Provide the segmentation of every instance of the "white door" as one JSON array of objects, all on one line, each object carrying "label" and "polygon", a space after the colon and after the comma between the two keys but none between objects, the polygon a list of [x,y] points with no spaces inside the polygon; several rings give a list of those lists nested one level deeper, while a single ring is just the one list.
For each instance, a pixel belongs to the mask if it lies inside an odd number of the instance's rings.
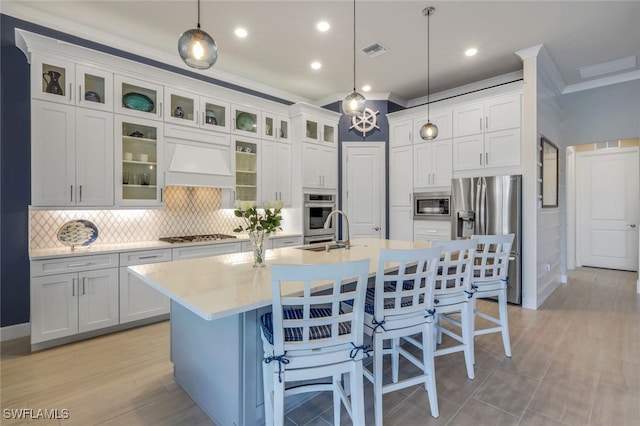
[{"label": "white door", "polygon": [[638,267],[639,183],[638,171],[639,167],[638,148],[580,153],[577,158],[577,229],[578,265],[637,271]]},{"label": "white door", "polygon": [[342,156],[343,172],[343,201],[342,206],[349,219],[350,239],[363,238],[385,238],[385,147],[383,142],[345,142],[343,146]]}]

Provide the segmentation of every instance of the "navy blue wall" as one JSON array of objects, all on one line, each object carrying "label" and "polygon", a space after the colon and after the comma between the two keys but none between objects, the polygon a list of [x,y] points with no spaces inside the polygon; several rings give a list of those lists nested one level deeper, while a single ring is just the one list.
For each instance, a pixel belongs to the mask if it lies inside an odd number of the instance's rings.
[{"label": "navy blue wall", "polygon": [[29,273],[28,250],[28,206],[30,202],[30,113],[29,66],[23,53],[14,46],[14,20],[2,14],[0,20],[1,37],[0,58],[0,197],[0,327],[29,322]]}]

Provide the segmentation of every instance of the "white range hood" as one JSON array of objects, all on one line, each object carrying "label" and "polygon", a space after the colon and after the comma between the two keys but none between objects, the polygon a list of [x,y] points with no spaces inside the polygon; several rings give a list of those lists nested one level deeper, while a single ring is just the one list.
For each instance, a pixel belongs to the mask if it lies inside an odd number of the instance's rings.
[{"label": "white range hood", "polygon": [[232,168],[232,154],[228,135],[180,128],[176,126],[165,126],[165,177],[164,175],[165,185],[172,186],[190,186],[224,188],[235,188],[235,178]]}]

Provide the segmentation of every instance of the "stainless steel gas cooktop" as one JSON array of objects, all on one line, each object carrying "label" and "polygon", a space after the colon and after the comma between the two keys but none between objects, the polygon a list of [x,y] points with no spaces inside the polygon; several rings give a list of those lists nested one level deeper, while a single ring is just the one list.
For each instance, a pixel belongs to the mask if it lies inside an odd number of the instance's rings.
[{"label": "stainless steel gas cooktop", "polygon": [[227,239],[234,239],[238,237],[230,235],[222,234],[204,234],[202,235],[181,236],[169,237],[162,237],[158,240],[170,243],[181,243],[200,242],[215,241]]}]

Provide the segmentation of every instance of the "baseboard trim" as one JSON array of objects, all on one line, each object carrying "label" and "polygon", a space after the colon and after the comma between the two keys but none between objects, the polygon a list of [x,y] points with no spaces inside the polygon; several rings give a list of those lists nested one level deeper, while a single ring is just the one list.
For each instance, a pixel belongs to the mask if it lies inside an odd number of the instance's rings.
[{"label": "baseboard trim", "polygon": [[0,328],[0,342],[6,341],[18,338],[30,336],[30,323],[28,322],[26,323],[18,324],[4,327]]}]

